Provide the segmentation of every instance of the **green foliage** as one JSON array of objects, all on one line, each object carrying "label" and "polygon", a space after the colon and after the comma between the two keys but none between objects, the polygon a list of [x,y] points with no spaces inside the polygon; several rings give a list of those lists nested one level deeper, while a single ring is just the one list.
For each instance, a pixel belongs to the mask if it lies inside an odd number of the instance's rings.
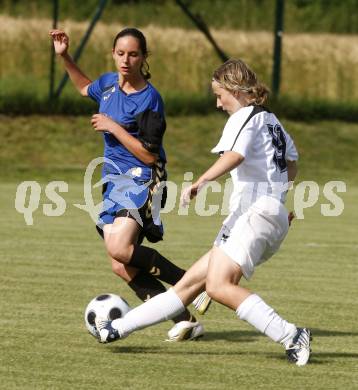
[{"label": "green foliage", "polygon": [[352,0],[286,0],[285,26],[285,30],[290,31],[325,32],[350,33],[356,34],[358,31],[358,0]]},{"label": "green foliage", "polygon": [[358,122],[358,105],[353,102],[343,102],[319,99],[299,98],[294,98],[290,96],[282,96],[277,99],[272,99],[268,106],[281,117],[287,118],[293,120],[303,121],[328,120],[340,120],[348,122]]},{"label": "green foliage", "polygon": [[[0,96],[0,113],[7,115],[31,115],[35,114],[58,115],[88,115],[97,112],[97,105],[89,99],[82,98],[76,95],[65,94],[63,97],[50,101],[46,96],[33,96],[31,92],[25,90],[10,95]],[[283,96],[277,99],[271,99],[267,106],[279,116],[285,118],[293,120],[315,121],[318,120],[340,120],[348,122],[358,122],[358,104],[353,102],[344,103],[336,101],[313,99],[295,98],[288,96]],[[178,92],[169,92],[163,94],[167,114],[172,116],[181,115],[201,115],[215,112],[215,100],[212,95],[189,94],[185,94]]]},{"label": "green foliage", "polygon": [[[357,12],[358,0],[285,0],[285,30],[289,32],[319,32],[358,33],[358,16]],[[276,0],[193,0],[187,3],[193,13],[199,13],[210,27],[217,28],[229,28],[245,30],[272,31]],[[193,28],[192,22],[184,15],[176,4],[174,0],[113,0],[109,1],[102,19],[106,22],[113,22],[117,19],[119,23],[126,25],[146,26],[150,24],[174,27]],[[16,16],[50,17],[52,13],[52,2],[45,0],[0,0],[0,12]],[[84,2],[78,1],[60,0],[60,19],[89,20],[98,4],[98,0],[88,0]]]},{"label": "green foliage", "polygon": [[[291,98],[328,101],[338,101],[343,104],[356,104],[358,97],[358,74],[355,70],[357,66],[358,51],[354,36],[326,34],[314,35],[286,34],[283,41],[281,86],[280,93]],[[203,98],[208,101],[212,72],[221,62],[201,32],[151,26],[143,30],[147,37],[150,53],[149,62],[153,83],[163,95],[177,101],[189,96],[188,104]],[[51,19],[18,19],[0,15],[0,45],[1,49],[0,74],[0,104],[8,106],[12,96],[20,94],[31,95],[35,102],[39,100],[45,101],[49,93],[50,41],[47,32],[51,27]],[[237,30],[219,30],[214,32],[215,39],[223,50],[231,57],[244,59],[258,74],[260,80],[270,86],[272,77],[272,58],[273,38],[270,32],[245,32]],[[115,71],[111,54],[112,39],[123,26],[99,23],[96,27],[79,61],[79,66],[90,79],[96,79],[99,75],[109,71]],[[86,30],[86,23],[72,22],[67,20],[61,22],[60,27],[66,29],[70,36],[70,54],[74,52]],[[69,101],[76,92],[68,82],[58,106],[67,104],[61,100]],[[59,83],[64,72],[61,60],[56,59],[56,87]],[[29,107],[24,107],[24,112],[31,111],[31,102]]]}]

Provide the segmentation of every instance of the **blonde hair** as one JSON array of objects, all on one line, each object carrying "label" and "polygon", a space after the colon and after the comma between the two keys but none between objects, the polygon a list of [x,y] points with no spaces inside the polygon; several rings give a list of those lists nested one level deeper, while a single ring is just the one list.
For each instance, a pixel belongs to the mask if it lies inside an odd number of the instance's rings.
[{"label": "blonde hair", "polygon": [[267,101],[269,93],[269,89],[263,84],[259,82],[256,75],[246,64],[246,63],[239,59],[230,59],[215,70],[213,74],[213,80],[217,82],[223,88],[227,90],[235,96],[240,92],[244,92],[248,94],[250,102],[250,104],[261,105]]}]

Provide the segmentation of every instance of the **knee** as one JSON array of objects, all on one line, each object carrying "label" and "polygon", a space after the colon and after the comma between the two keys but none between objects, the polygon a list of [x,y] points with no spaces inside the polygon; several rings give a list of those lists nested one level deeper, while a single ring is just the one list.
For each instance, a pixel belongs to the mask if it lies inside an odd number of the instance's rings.
[{"label": "knee", "polygon": [[222,294],[222,284],[219,284],[217,281],[210,279],[209,278],[206,282],[206,286],[205,288],[208,295],[214,300],[218,302],[221,302]]},{"label": "knee", "polygon": [[[131,246],[127,246],[115,245],[108,244],[107,247],[107,251],[109,256],[118,262],[124,264],[128,264],[130,260],[131,256]],[[112,264],[112,268],[113,270],[113,266]]]}]

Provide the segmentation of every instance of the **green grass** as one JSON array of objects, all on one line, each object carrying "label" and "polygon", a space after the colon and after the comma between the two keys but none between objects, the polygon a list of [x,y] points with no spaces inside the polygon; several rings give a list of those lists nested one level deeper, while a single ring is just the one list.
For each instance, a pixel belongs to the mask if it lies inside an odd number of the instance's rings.
[{"label": "green grass", "polygon": [[[356,232],[358,187],[349,185],[347,193],[343,195],[345,209],[341,217],[321,217],[319,204],[306,211],[304,220],[295,221],[288,237],[279,253],[267,263],[258,268],[252,281],[245,283],[278,310],[280,314],[292,322],[313,328],[314,338],[311,364],[304,368],[298,368],[286,362],[282,349],[236,318],[234,313],[215,303],[202,320],[207,332],[205,338],[196,343],[170,344],[162,342],[171,323],[164,323],[134,334],[127,339],[107,346],[100,345],[86,332],[83,321],[84,308],[91,298],[100,292],[113,292],[123,295],[133,307],[139,303],[126,285],[113,275],[102,244],[88,216],[71,205],[82,202],[82,186],[70,181],[68,194],[63,194],[67,204],[66,213],[60,217],[45,217],[40,209],[34,213],[34,226],[26,226],[22,215],[14,209],[17,180],[11,184],[1,183],[0,188],[1,222],[0,273],[1,314],[0,367],[1,387],[7,390],[18,389],[156,389],[229,389],[234,388],[257,389],[354,389],[358,387],[356,365],[358,356],[357,305],[357,245]],[[211,245],[223,217],[180,217],[174,212],[163,216],[166,227],[166,238],[156,248],[186,268]],[[42,198],[41,205],[49,200]]]},{"label": "green grass", "polygon": [[[89,116],[71,116],[67,117],[34,115],[14,117],[0,116],[0,138],[2,146],[0,150],[0,163],[3,168],[0,175],[5,180],[74,180],[81,181],[87,164],[95,157],[102,156],[102,138],[91,129]],[[283,120],[283,124],[293,137],[300,153],[298,181],[312,180],[322,183],[331,180],[342,180],[357,184],[356,166],[358,165],[358,128],[358,124],[333,121],[308,122]],[[168,170],[171,178],[181,177],[185,171],[193,171],[196,176],[201,173],[216,156],[210,154],[210,150],[218,140],[227,117],[221,112],[204,116],[183,116],[167,118],[168,126],[164,141],[168,157]]]},{"label": "green grass", "polygon": [[[1,235],[0,258],[0,326],[2,331],[0,362],[1,387],[7,390],[20,389],[101,389],[118,388],[139,389],[229,389],[239,387],[247,389],[353,389],[358,387],[356,365],[358,356],[356,258],[358,244],[356,234],[358,184],[356,180],[358,125],[344,122],[282,122],[293,136],[301,154],[299,180],[319,181],[321,194],[324,183],[329,180],[346,180],[348,192],[339,194],[346,207],[340,217],[322,217],[319,204],[328,202],[322,198],[315,206],[306,210],[304,220],[296,220],[280,252],[272,259],[258,269],[252,281],[245,283],[289,320],[313,329],[314,337],[312,363],[302,370],[287,363],[281,348],[238,320],[233,313],[216,303],[202,320],[207,332],[203,340],[197,343],[169,344],[162,342],[172,324],[166,323],[138,332],[122,342],[107,346],[100,345],[86,332],[83,321],[83,311],[91,298],[102,292],[113,292],[123,295],[133,307],[140,303],[123,282],[113,275],[102,244],[88,215],[72,205],[83,202],[82,176],[88,162],[102,153],[102,140],[91,129],[88,117],[32,116],[15,118],[2,115],[0,122],[0,163],[2,167],[0,178]],[[179,182],[187,170],[193,171],[196,177],[215,157],[207,153],[217,140],[226,117],[220,115],[168,117],[168,130],[165,140],[169,161],[170,178]],[[162,216],[166,227],[166,239],[155,247],[181,266],[187,267],[209,248],[224,217],[178,216],[175,210]],[[33,213],[34,226],[26,226],[23,215],[14,210],[16,190],[22,180],[38,180],[43,188],[39,209]],[[45,184],[53,180],[66,180],[69,184],[69,192],[61,194],[68,205],[63,216],[57,217],[44,217],[42,209],[44,203],[51,203],[44,195]],[[292,194],[288,206],[292,209]]]}]

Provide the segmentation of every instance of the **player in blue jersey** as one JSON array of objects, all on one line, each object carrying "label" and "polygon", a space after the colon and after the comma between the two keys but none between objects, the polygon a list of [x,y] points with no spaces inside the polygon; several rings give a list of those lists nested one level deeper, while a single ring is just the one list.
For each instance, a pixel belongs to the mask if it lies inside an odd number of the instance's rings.
[{"label": "player in blue jersey", "polygon": [[[68,52],[69,36],[62,30],[51,30],[50,35],[54,44],[55,51],[63,60],[65,68],[72,82],[81,95],[91,97],[99,106],[99,113],[92,116],[91,122],[94,130],[102,134],[104,142],[104,162],[102,174],[103,190],[103,209],[98,218],[97,229],[102,236],[115,273],[126,281],[140,299],[144,301],[167,290],[158,279],[172,285],[179,281],[185,272],[164,257],[154,249],[141,245],[144,236],[151,242],[161,241],[163,234],[163,227],[158,216],[153,218],[153,195],[166,178],[165,164],[166,158],[162,143],[164,132],[166,127],[163,102],[159,93],[148,80],[150,76],[147,60],[148,52],[145,36],[136,28],[126,28],[117,34],[113,43],[112,55],[117,71],[104,74],[94,81],[90,80],[74,62]],[[168,334],[170,341],[179,341],[187,339],[195,339],[203,335],[203,326],[187,310],[174,318],[175,325]],[[165,200],[163,195],[159,208],[164,205]]]}]

